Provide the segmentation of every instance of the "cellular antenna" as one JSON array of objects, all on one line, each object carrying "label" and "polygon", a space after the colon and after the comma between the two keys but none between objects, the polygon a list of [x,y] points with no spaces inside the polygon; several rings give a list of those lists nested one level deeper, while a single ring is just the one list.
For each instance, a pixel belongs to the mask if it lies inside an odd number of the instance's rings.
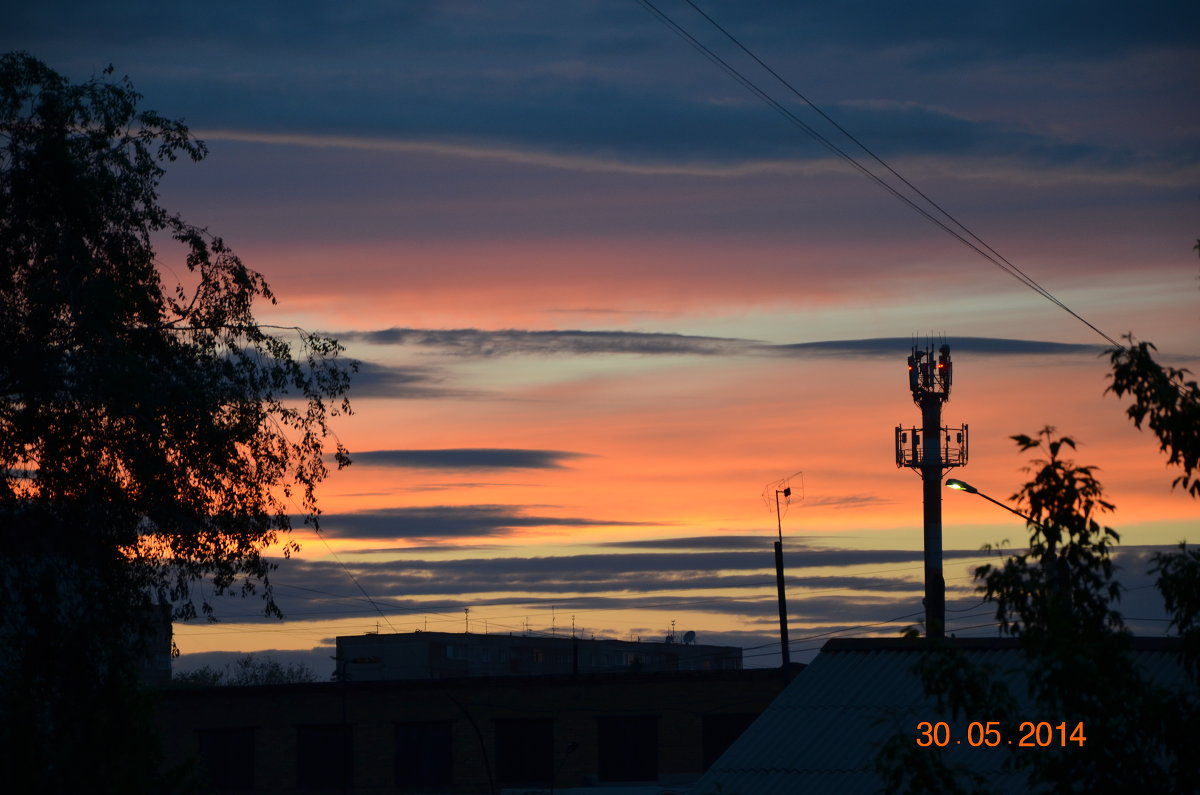
[{"label": "cellular antenna", "polygon": [[941,407],[949,398],[953,377],[953,369],[949,345],[943,342],[936,354],[931,343],[923,350],[914,345],[908,360],[908,380],[914,403],[921,409],[922,428],[897,426],[895,430],[896,466],[914,469],[923,479],[925,597],[926,637],[944,637],[945,619],[945,587],[942,562],[941,479],[949,469],[966,465],[968,441],[968,425],[952,429],[941,425]]}]

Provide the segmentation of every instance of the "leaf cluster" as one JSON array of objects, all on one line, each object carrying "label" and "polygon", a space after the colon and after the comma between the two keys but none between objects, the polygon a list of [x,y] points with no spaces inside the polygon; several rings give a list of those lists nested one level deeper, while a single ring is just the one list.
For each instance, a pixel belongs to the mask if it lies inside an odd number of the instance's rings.
[{"label": "leaf cluster", "polygon": [[1188,379],[1190,371],[1158,364],[1150,353],[1157,348],[1150,342],[1135,342],[1133,335],[1126,335],[1129,347],[1116,347],[1108,351],[1112,367],[1111,382],[1105,391],[1118,397],[1131,396],[1134,402],[1127,407],[1127,415],[1140,430],[1144,424],[1158,437],[1161,451],[1167,453],[1169,465],[1181,467],[1182,473],[1173,480],[1173,487],[1181,487],[1193,497],[1200,497],[1200,479],[1196,476],[1200,463],[1200,388],[1196,381]]},{"label": "leaf cluster", "polygon": [[1180,543],[1178,553],[1156,553],[1153,558],[1150,573],[1157,575],[1157,588],[1163,597],[1166,609],[1171,616],[1170,628],[1175,630],[1184,641],[1185,659],[1193,678],[1200,683],[1200,549],[1194,548],[1189,550],[1186,543]]},{"label": "leaf cluster", "polygon": [[1119,536],[1113,528],[1099,524],[1096,517],[1113,509],[1091,466],[1081,466],[1063,456],[1066,449],[1075,450],[1076,442],[1070,437],[1058,437],[1049,425],[1035,436],[1019,435],[1012,437],[1022,451],[1041,450],[1046,457],[1035,459],[1024,469],[1033,476],[1012,499],[1025,510],[1030,536],[1028,551],[1008,557],[1001,565],[988,564],[977,568],[974,575],[981,583],[978,589],[996,608],[996,618],[1001,632],[1035,642],[1073,637],[1083,641],[1123,628],[1122,618],[1114,606],[1121,596],[1110,553]]}]

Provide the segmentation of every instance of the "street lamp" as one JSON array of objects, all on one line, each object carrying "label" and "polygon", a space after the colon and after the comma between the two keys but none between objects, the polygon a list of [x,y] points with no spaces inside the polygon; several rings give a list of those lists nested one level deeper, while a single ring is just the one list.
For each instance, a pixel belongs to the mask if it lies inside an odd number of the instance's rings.
[{"label": "street lamp", "polygon": [[1032,524],[1041,526],[1037,522],[1030,517],[1022,513],[980,491],[975,487],[961,480],[951,478],[947,480],[945,484],[947,488],[963,491],[980,496],[1014,514]]}]

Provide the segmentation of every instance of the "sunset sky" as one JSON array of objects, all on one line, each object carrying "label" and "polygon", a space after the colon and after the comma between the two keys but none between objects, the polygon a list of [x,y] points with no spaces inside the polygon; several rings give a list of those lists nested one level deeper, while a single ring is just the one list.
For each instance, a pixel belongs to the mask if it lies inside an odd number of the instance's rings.
[{"label": "sunset sky", "polygon": [[[1178,490],[1152,435],[1135,430],[1106,386],[1105,337],[913,211],[792,122],[800,119],[895,189],[905,186],[683,0],[652,4],[787,110],[769,106],[637,1],[84,3],[46,0],[7,9],[0,48],[26,50],[76,81],[112,66],[144,95],[144,106],[185,121],[211,152],[203,163],[171,163],[162,203],[217,234],[269,281],[280,302],[259,319],[334,335],[362,365],[351,392],[355,413],[334,427],[356,462],[323,484],[324,539],[296,530],[303,552],[272,577],[287,621],[261,620],[255,600],[221,602],[222,623],[176,625],[183,666],[209,652],[294,651],[324,677],[333,636],[373,631],[551,632],[658,639],[670,628],[746,648],[746,666],[777,665],[773,511],[763,500],[788,475],[795,495],[782,519],[794,660],[809,660],[829,635],[895,634],[922,618],[920,478],[894,465],[894,427],[921,423],[908,389],[905,361],[912,343],[950,344],[956,373],[945,424],[970,426],[970,463],[953,473],[1001,500],[1018,490],[1027,461],[1008,437],[1050,425],[1080,441],[1075,459],[1095,466],[1118,510],[1107,519],[1122,534],[1123,610],[1140,633],[1162,634],[1166,622],[1144,569],[1152,547],[1197,541],[1198,504]],[[1108,337],[1150,339],[1171,366],[1200,368],[1200,102],[1200,6],[1175,2],[786,3],[695,0],[759,60],[1029,277]],[[994,634],[969,576],[983,543],[1027,538],[1017,518],[977,497],[948,491],[943,502],[949,632]],[[164,275],[184,271],[164,249]]]}]

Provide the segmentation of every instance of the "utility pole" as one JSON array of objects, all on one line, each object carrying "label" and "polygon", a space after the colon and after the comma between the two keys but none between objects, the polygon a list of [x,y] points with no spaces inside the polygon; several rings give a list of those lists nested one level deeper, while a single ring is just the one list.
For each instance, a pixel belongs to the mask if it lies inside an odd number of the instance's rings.
[{"label": "utility pole", "polygon": [[781,651],[783,668],[787,669],[790,664],[790,654],[787,621],[787,615],[782,550],[782,535],[779,499],[780,493],[786,498],[791,496],[791,487],[786,487],[782,490],[775,490],[776,513],[777,517],[778,540],[774,544],[775,561],[776,567]]},{"label": "utility pole", "polygon": [[941,407],[949,398],[952,381],[952,366],[949,344],[944,344],[939,348],[935,362],[932,346],[922,350],[914,346],[908,360],[909,386],[915,403],[921,411],[921,429],[896,427],[896,462],[898,467],[907,467],[918,471],[923,481],[924,547],[926,637],[944,638],[945,618],[945,590],[942,557],[941,478],[951,468],[965,465],[967,460],[967,425],[952,430],[941,425]]}]

